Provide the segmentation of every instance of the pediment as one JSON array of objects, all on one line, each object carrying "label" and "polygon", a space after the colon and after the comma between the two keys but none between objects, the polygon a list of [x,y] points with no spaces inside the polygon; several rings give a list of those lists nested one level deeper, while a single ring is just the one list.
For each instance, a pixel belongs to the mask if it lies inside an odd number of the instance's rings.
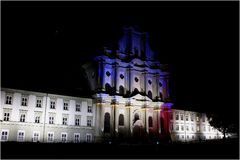
[{"label": "pediment", "polygon": [[140,95],[142,94],[138,94],[130,98],[135,100],[138,101],[153,101],[151,99],[146,96]]}]

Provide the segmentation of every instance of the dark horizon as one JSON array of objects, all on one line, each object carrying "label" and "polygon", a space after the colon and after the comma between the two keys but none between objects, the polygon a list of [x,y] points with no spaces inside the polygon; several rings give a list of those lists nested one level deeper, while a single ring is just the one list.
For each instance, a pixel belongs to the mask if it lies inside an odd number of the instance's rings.
[{"label": "dark horizon", "polygon": [[238,76],[239,72],[238,67],[238,37],[239,17],[238,2],[135,2],[70,2],[57,2],[53,3],[37,2],[2,2],[2,87],[36,90],[37,91],[67,92],[72,91],[72,93],[85,91],[87,88],[81,69],[81,65],[99,52],[105,45],[115,45],[121,33],[122,26],[129,25],[136,25],[150,33],[150,41],[153,50],[157,53],[156,59],[163,63],[169,64],[171,77],[170,82],[170,95],[174,103],[176,108],[208,112],[221,112],[228,113],[238,120],[238,87]]}]

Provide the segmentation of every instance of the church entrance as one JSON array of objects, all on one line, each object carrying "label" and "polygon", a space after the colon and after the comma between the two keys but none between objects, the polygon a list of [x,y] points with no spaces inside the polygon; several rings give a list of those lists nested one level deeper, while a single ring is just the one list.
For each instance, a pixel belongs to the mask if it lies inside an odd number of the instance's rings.
[{"label": "church entrance", "polygon": [[134,116],[133,129],[133,137],[135,141],[140,142],[144,136],[145,134],[144,129],[144,125],[142,121],[141,119],[140,121],[139,115],[137,112]]}]

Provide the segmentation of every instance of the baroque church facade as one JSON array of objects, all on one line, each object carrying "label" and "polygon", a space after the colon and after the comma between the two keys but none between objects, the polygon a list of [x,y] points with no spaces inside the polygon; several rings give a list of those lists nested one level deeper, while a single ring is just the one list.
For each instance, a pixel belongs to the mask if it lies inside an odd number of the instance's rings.
[{"label": "baroque church facade", "polygon": [[188,111],[172,109],[173,104],[170,100],[168,66],[159,62],[154,59],[154,53],[150,47],[148,33],[139,32],[132,27],[125,27],[123,30],[123,35],[119,41],[117,50],[113,50],[105,48],[103,55],[97,56],[93,61],[83,65],[90,88],[93,93],[92,98],[86,98],[65,96],[10,89],[2,89],[1,93],[1,140],[19,141],[19,135],[21,140],[47,142],[101,142],[105,140],[130,138],[140,140],[148,138],[154,140],[190,141],[192,140],[221,138],[222,134],[210,126],[205,114]]}]

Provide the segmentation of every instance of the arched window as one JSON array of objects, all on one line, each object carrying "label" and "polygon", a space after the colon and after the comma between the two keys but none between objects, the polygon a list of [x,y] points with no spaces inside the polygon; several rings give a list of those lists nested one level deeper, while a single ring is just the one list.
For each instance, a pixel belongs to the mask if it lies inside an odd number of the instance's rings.
[{"label": "arched window", "polygon": [[104,132],[106,133],[110,133],[110,115],[107,111],[107,113],[105,113],[104,118]]},{"label": "arched window", "polygon": [[151,100],[152,98],[152,92],[150,91],[148,91],[148,96]]},{"label": "arched window", "polygon": [[111,87],[110,84],[106,83],[105,86],[105,91],[109,93],[111,91]]},{"label": "arched window", "polygon": [[136,87],[133,92],[135,93],[139,93],[139,91]]},{"label": "arched window", "polygon": [[153,120],[151,116],[148,118],[148,121],[149,127],[153,127]]},{"label": "arched window", "polygon": [[139,114],[137,112],[134,116],[134,124],[138,119],[139,121]]},{"label": "arched window", "polygon": [[125,115],[121,114],[119,116],[119,126],[124,126],[124,116]]},{"label": "arched window", "polygon": [[119,94],[124,94],[124,88],[121,84],[121,86],[119,86]]},{"label": "arched window", "polygon": [[161,116],[160,121],[161,127],[161,131],[163,134],[164,130],[164,120]]}]

